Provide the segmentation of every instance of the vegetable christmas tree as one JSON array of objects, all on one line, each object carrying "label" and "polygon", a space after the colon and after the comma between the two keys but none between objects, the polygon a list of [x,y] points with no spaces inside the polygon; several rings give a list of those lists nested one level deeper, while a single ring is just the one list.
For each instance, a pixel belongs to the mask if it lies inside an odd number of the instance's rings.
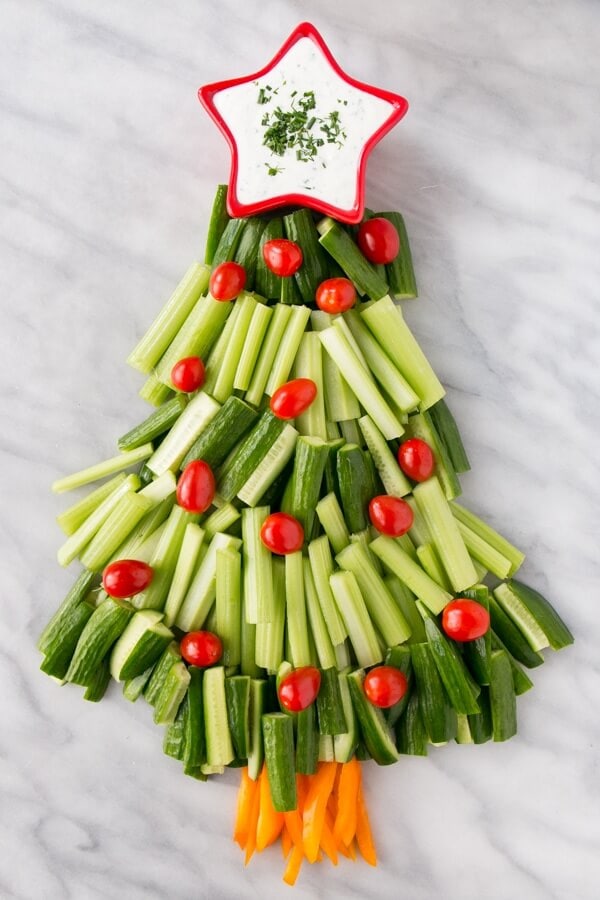
[{"label": "vegetable christmas tree", "polygon": [[404,98],[361,84],[342,73],[312,25],[297,28],[272,62],[257,74],[201,89],[200,96],[233,148],[231,182],[218,188],[210,221],[204,263],[193,263],[160,314],[129,356],[129,364],[148,377],[140,393],[156,410],[118,440],[119,455],[54,483],[57,493],[113,476],[57,517],[67,539],[57,554],[61,566],[78,559],[84,569],[39,640],[43,671],[60,681],[84,686],[84,699],[99,701],[114,678],[130,702],[144,696],[164,730],[164,752],[182,763],[184,773],[201,781],[240,766],[241,783],[234,835],[247,857],[281,838],[287,861],[284,880],[294,883],[303,860],[361,856],[374,865],[376,856],[361,784],[361,761],[394,764],[404,754],[426,755],[431,744],[504,741],[516,733],[516,697],[533,686],[525,670],[543,663],[542,649],[561,649],[574,638],[542,595],[513,578],[525,558],[520,551],[457,500],[469,461],[439,382],[396,303],[417,295],[407,235],[401,213],[364,210],[364,170],[369,149],[407,110]]}]

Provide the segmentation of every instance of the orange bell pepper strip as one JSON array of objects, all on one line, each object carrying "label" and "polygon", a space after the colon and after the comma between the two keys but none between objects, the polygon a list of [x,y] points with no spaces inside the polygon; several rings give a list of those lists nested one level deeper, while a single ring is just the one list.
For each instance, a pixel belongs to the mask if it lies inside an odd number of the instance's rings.
[{"label": "orange bell pepper strip", "polygon": [[335,838],[332,830],[325,819],[323,823],[320,840],[320,846],[335,867],[338,865],[338,851]]},{"label": "orange bell pepper strip", "polygon": [[283,813],[285,826],[289,834],[294,845],[298,846],[303,846],[303,828],[302,811],[306,794],[306,788],[303,776],[297,774],[296,778],[297,790],[297,809]]},{"label": "orange bell pepper strip", "polygon": [[247,839],[245,847],[245,865],[247,866],[256,848],[256,838],[257,826],[260,808],[260,789],[258,784],[256,784],[252,805],[248,821],[248,826]]},{"label": "orange bell pepper strip", "polygon": [[258,787],[257,783],[250,779],[247,767],[241,768],[241,779],[237,803],[237,811],[233,839],[243,850],[246,844],[248,833],[248,823],[252,806],[255,791]]},{"label": "orange bell pepper strip", "polygon": [[286,860],[294,843],[291,837],[290,833],[284,823],[281,833],[281,842],[283,858]]},{"label": "orange bell pepper strip", "polygon": [[303,813],[303,834],[304,852],[310,863],[315,862],[319,853],[319,848],[328,800],[333,788],[337,767],[336,762],[324,762],[319,765],[318,772],[312,777],[305,803]]},{"label": "orange bell pepper strip", "polygon": [[276,811],[273,805],[272,800],[266,765],[264,765],[259,779],[259,788],[260,800],[256,836],[256,851],[261,852],[278,838],[284,824],[284,817],[282,813]]},{"label": "orange bell pepper strip", "polygon": [[356,840],[361,854],[367,863],[373,866],[377,866],[377,858],[368,816],[363,794],[362,787],[360,785],[358,793],[356,836]]},{"label": "orange bell pepper strip", "polygon": [[348,847],[356,833],[357,819],[358,791],[361,784],[361,775],[360,762],[354,759],[342,765],[337,794],[338,806],[334,829],[334,837]]},{"label": "orange bell pepper strip", "polygon": [[290,855],[283,877],[284,882],[291,886],[294,885],[299,874],[303,859],[303,850],[301,845],[294,845],[292,852]]}]

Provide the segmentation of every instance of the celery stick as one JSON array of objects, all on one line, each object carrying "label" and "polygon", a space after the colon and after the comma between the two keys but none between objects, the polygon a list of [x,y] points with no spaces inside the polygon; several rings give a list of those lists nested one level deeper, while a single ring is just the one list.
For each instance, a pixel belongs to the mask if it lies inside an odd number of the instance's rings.
[{"label": "celery stick", "polygon": [[305,329],[310,316],[310,309],[305,306],[294,306],[291,310],[290,320],[278,347],[266,385],[265,391],[270,397],[276,389],[286,382],[293,365]]},{"label": "celery stick", "polygon": [[320,438],[327,441],[327,423],[325,414],[323,368],[323,355],[321,343],[317,334],[313,332],[305,332],[302,337],[293,370],[294,378],[309,378],[314,382],[317,388],[317,395],[306,411],[296,418],[295,424],[300,434]]},{"label": "celery stick", "polygon": [[153,570],[153,577],[149,586],[132,598],[132,605],[139,609],[146,609],[163,610],[182,544],[187,524],[198,522],[198,516],[188,512],[176,504],[172,509],[159,543],[150,560],[150,565]]},{"label": "celery stick", "polygon": [[247,402],[257,406],[261,403],[277,352],[292,315],[292,308],[283,304],[277,304],[274,308],[274,312],[257,361],[249,388],[245,396]]},{"label": "celery stick", "polygon": [[202,524],[208,538],[212,538],[217,532],[225,532],[239,519],[241,515],[240,511],[230,503],[226,503],[219,508],[216,509],[204,520]]},{"label": "celery stick", "polygon": [[296,668],[311,665],[312,660],[308,638],[308,630],[304,584],[302,552],[296,551],[285,556],[286,623],[288,636],[290,644],[292,665]]},{"label": "celery stick", "polygon": [[451,511],[455,518],[473,531],[484,541],[509,560],[511,564],[510,576],[514,574],[524,561],[525,555],[484,521],[454,500],[450,504]]},{"label": "celery stick", "polygon": [[114,478],[100,486],[80,500],[69,507],[57,516],[57,522],[64,533],[68,536],[73,534],[100,505],[126,478],[125,473],[120,473]]},{"label": "celery stick", "polygon": [[235,325],[232,331],[213,387],[212,394],[220,403],[224,403],[227,398],[233,393],[236,372],[253,315],[259,304],[252,294],[243,292],[235,302]]},{"label": "celery stick", "polygon": [[477,582],[477,575],[466,547],[439,481],[435,475],[414,487],[413,495],[431,533],[434,545],[454,590],[458,591],[470,587]]},{"label": "celery stick", "polygon": [[205,534],[204,530],[197,524],[191,522],[186,525],[185,532],[164,607],[164,623],[169,626],[174,624],[200,558],[200,550],[202,546]]},{"label": "celery stick", "polygon": [[277,671],[284,658],[284,640],[286,599],[285,580],[285,563],[283,558],[273,558],[273,567],[274,616],[272,622],[262,622],[252,627],[256,628],[255,638],[256,636],[255,653],[256,663],[270,672]]},{"label": "celery stick", "polygon": [[160,407],[162,405],[174,396],[174,391],[157,378],[155,374],[151,373],[146,380],[139,391],[139,396],[148,403],[156,407]]},{"label": "celery stick", "polygon": [[330,586],[344,621],[355,654],[360,666],[365,667],[375,665],[383,660],[383,655],[355,575],[348,571],[339,571],[332,574],[330,578]]},{"label": "celery stick", "polygon": [[330,577],[334,569],[328,537],[324,535],[308,543],[308,555],[310,560],[316,591],[332,642],[334,645],[343,643],[348,634],[332,593],[330,583]]},{"label": "celery stick", "polygon": [[100,571],[110,559],[112,555],[151,508],[154,503],[130,490],[121,497],[117,504],[84,551],[80,558],[83,565],[93,571]]},{"label": "celery stick", "polygon": [[149,458],[152,454],[153,450],[152,444],[148,443],[140,447],[103,461],[83,470],[57,480],[52,485],[52,492],[60,493],[77,488],[105,477],[121,471]]},{"label": "celery stick", "polygon": [[337,666],[336,654],[324,618],[317,594],[311,567],[309,559],[305,558],[303,562],[303,568],[306,608],[311,631],[313,636],[320,668],[325,669]]},{"label": "celery stick", "polygon": [[223,654],[222,661],[224,666],[239,666],[241,659],[241,558],[239,550],[230,547],[218,550],[216,556],[216,625],[217,631],[223,642]]},{"label": "celery stick", "polygon": [[171,386],[170,376],[173,366],[181,359],[190,356],[199,356],[203,359],[207,354],[219,335],[232,308],[232,303],[217,301],[209,295],[199,299],[182,326],[175,338],[156,366],[156,377],[167,386]]},{"label": "celery stick", "polygon": [[253,312],[251,321],[248,327],[236,370],[233,386],[235,390],[247,391],[249,387],[252,377],[269,324],[273,314],[273,309],[261,304],[257,304]]},{"label": "celery stick", "polygon": [[371,543],[370,548],[382,561],[387,569],[395,575],[435,614],[439,613],[452,599],[452,595],[445,591],[434,581],[425,572],[399,545],[397,541],[387,536],[381,536]]},{"label": "celery stick", "polygon": [[[325,407],[328,418],[334,422],[356,419],[360,416],[360,405],[335,363],[328,353],[324,353],[322,358]],[[333,317],[320,310],[314,310],[311,314],[311,324],[314,332],[320,332],[331,326]]]},{"label": "celery stick", "polygon": [[321,499],[316,506],[316,514],[332,546],[335,553],[339,553],[342,549],[350,543],[350,537],[339,502],[334,492],[331,492]]},{"label": "celery stick", "polygon": [[253,624],[273,621],[274,607],[272,555],[262,542],[259,532],[269,512],[269,507],[264,507],[246,508],[242,510],[243,569],[244,583],[244,593],[247,621]]}]

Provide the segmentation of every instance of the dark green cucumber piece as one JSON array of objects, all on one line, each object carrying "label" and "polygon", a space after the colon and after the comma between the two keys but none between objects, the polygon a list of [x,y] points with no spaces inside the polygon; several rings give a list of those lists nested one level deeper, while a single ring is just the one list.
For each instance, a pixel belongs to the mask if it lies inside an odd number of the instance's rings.
[{"label": "dark green cucumber piece", "polygon": [[417,288],[408,236],[403,217],[398,211],[378,212],[376,216],[386,219],[392,223],[397,230],[400,242],[400,250],[395,259],[389,264],[385,268],[390,291],[398,300],[418,297]]},{"label": "dark green cucumber piece", "polygon": [[404,713],[397,722],[396,729],[397,744],[399,753],[405,755],[427,756],[428,734],[422,718],[421,705],[417,688],[413,688],[410,693],[407,705]]},{"label": "dark green cucumber piece", "polygon": [[419,706],[423,724],[431,742],[435,744],[443,743],[453,739],[456,735],[457,722],[455,713],[450,704],[436,665],[430,645],[426,643],[416,643],[410,645],[411,657],[419,701]]},{"label": "dark green cucumber piece", "polygon": [[280,279],[281,285],[280,297],[279,298],[280,302],[287,305],[302,305],[303,299],[294,276],[284,277]]},{"label": "dark green cucumber piece", "polygon": [[534,668],[544,663],[544,659],[541,653],[532,650],[526,638],[508,615],[491,594],[489,600],[491,626],[511,655],[519,662],[528,668]]},{"label": "dark green cucumber piece", "polygon": [[236,262],[244,268],[246,273],[245,290],[250,291],[255,287],[255,277],[257,262],[257,256],[261,237],[265,228],[265,222],[256,216],[248,219],[236,250],[234,258]]},{"label": "dark green cucumber piece", "polygon": [[[464,660],[472,676],[479,685],[489,685],[491,676],[491,629],[488,628],[487,632],[481,637],[471,641],[465,642],[463,648]],[[486,586],[481,585],[461,591],[461,597],[469,598],[479,603],[489,612],[489,592]]]},{"label": "dark green cucumber piece", "polygon": [[363,530],[368,527],[369,523],[367,512],[368,503],[372,496],[371,490],[372,486],[371,471],[366,461],[364,452],[355,444],[346,444],[337,452],[337,479],[344,516],[349,532],[353,534]]},{"label": "dark green cucumber piece", "polygon": [[317,727],[315,703],[311,703],[308,707],[297,714],[296,719],[297,726],[296,743],[296,771],[301,774],[311,775],[317,771],[319,744],[319,731]]},{"label": "dark green cucumber piece", "polygon": [[250,690],[251,680],[249,676],[242,675],[225,678],[225,685],[229,726],[232,739],[237,758],[244,759],[248,757],[250,741],[249,715],[250,707]]},{"label": "dark green cucumber piece", "polygon": [[348,729],[344,712],[340,690],[338,672],[337,668],[332,667],[321,671],[321,682],[317,699],[317,705],[319,728],[320,734],[334,735],[347,733]]},{"label": "dark green cucumber piece", "polygon": [[212,265],[217,248],[229,220],[229,216],[227,210],[227,196],[228,186],[220,183],[217,188],[211,211],[207,235],[205,253],[205,264]]},{"label": "dark green cucumber piece", "polygon": [[310,437],[300,436],[296,443],[293,472],[285,491],[282,506],[282,511],[289,513],[300,521],[307,537],[310,533],[315,516],[315,509],[321,494],[321,487],[324,472],[330,450],[328,443],[317,437]]},{"label": "dark green cucumber piece", "polygon": [[195,776],[199,768],[207,762],[203,690],[203,684],[204,670],[191,666],[189,670],[190,680],[185,700],[185,711],[184,750],[182,758],[184,763],[184,772]]},{"label": "dark green cucumber piece", "polygon": [[186,406],[187,400],[184,394],[178,394],[160,406],[144,420],[119,438],[117,443],[120,450],[124,452],[135,449],[150,441],[156,443],[156,439],[170,429]]},{"label": "dark green cucumber piece", "polygon": [[79,575],[56,612],[52,617],[40,635],[37,646],[40,651],[45,654],[48,650],[62,634],[65,624],[69,619],[72,609],[84,601],[99,578],[97,574],[84,569]]},{"label": "dark green cucumber piece", "polygon": [[257,249],[257,254],[255,272],[255,289],[262,296],[270,300],[279,300],[281,289],[281,278],[271,271],[266,265],[263,255],[263,246],[267,241],[279,239],[283,237],[283,222],[281,218],[273,218],[267,223],[259,241],[259,245]]},{"label": "dark green cucumber piece", "polygon": [[460,474],[469,471],[471,467],[457,424],[444,398],[435,403],[428,411],[437,434],[449,458],[455,472]]},{"label": "dark green cucumber piece", "polygon": [[275,442],[281,435],[287,423],[275,416],[270,410],[266,410],[251,430],[242,441],[235,452],[227,459],[217,474],[217,491],[225,501],[231,501],[237,494],[248,480]]},{"label": "dark green cucumber piece", "polygon": [[504,741],[515,735],[517,730],[516,711],[516,697],[514,688],[510,661],[506,652],[500,650],[492,652],[492,677],[489,690],[492,724],[492,735],[495,742]]},{"label": "dark green cucumber piece", "polygon": [[372,757],[364,741],[360,740],[357,745],[355,753],[356,759],[359,761],[368,761],[372,759]]},{"label": "dark green cucumber piece", "polygon": [[280,812],[293,811],[297,806],[296,783],[296,774],[293,721],[291,717],[283,713],[269,713],[262,716],[262,726],[265,760],[273,805],[276,811]]},{"label": "dark green cucumber piece", "polygon": [[152,665],[144,672],[140,675],[128,680],[123,683],[123,696],[131,702],[136,702],[139,697],[143,694],[156,665]]},{"label": "dark green cucumber piece", "polygon": [[150,666],[155,664],[173,638],[173,633],[162,622],[163,615],[155,610],[139,610],[132,618],[112,649],[110,660],[110,668],[112,677],[118,681],[126,681],[144,673]]},{"label": "dark green cucumber piece", "polygon": [[[267,680],[251,678],[250,691],[249,729],[250,739],[248,757],[248,769],[249,777],[255,780],[259,777],[263,765],[264,755],[262,724],[262,716],[267,708],[267,697],[269,686]],[[277,701],[276,697],[269,706],[274,705]]]},{"label": "dark green cucumber piece", "polygon": [[514,605],[515,622],[519,607],[528,613],[545,636],[552,649],[559,650],[573,643],[574,639],[573,635],[551,604],[539,592],[517,580],[513,578],[506,581],[506,586],[517,602]]},{"label": "dark green cucumber piece", "polygon": [[180,706],[176,716],[174,722],[167,726],[164,733],[163,742],[163,752],[167,755],[178,760],[183,760],[185,749],[185,738],[186,722],[188,711],[188,700],[186,696]]},{"label": "dark green cucumber piece", "polygon": [[178,710],[184,698],[190,682],[190,676],[187,668],[182,661],[175,661],[171,666],[167,673],[155,703],[154,710],[154,721],[158,724],[171,724],[175,719]]},{"label": "dark green cucumber piece", "polygon": [[146,699],[149,704],[153,706],[155,705],[166,677],[173,663],[181,659],[181,654],[179,650],[179,646],[174,640],[166,649],[155,666],[147,683],[144,693]]},{"label": "dark green cucumber piece", "polygon": [[492,736],[492,723],[489,691],[489,687],[483,687],[478,700],[480,707],[480,713],[469,715],[468,720],[472,739],[474,744],[481,744],[490,740]]},{"label": "dark green cucumber piece", "polygon": [[65,610],[62,616],[62,631],[50,640],[45,642],[46,654],[40,666],[41,671],[48,675],[61,680],[65,678],[78,642],[85,627],[94,612],[93,605],[84,601]]},{"label": "dark green cucumber piece", "polygon": [[384,578],[387,587],[394,598],[411,629],[411,633],[408,639],[408,643],[423,643],[426,639],[425,629],[422,618],[416,606],[416,597],[406,586],[400,579],[393,575],[389,575]]},{"label": "dark green cucumber piece", "polygon": [[480,692],[480,688],[474,681],[467,669],[458,651],[454,642],[446,638],[441,631],[434,617],[421,601],[417,601],[417,606],[424,620],[425,628],[429,645],[440,676],[451,704],[457,713],[465,715],[479,712],[479,708],[476,698]]},{"label": "dark green cucumber piece", "polygon": [[237,249],[248,220],[241,218],[235,218],[228,221],[221,235],[211,263],[213,269],[225,261],[230,261],[234,260]]},{"label": "dark green cucumber piece", "polygon": [[184,458],[181,464],[182,471],[191,461],[202,459],[214,469],[221,465],[227,456],[239,442],[242,437],[252,426],[258,417],[258,412],[238,397],[230,396],[194,443]]},{"label": "dark green cucumber piece", "polygon": [[155,478],[153,471],[144,463],[143,463],[138,473],[138,477],[140,478],[141,486],[143,487],[150,483]]},{"label": "dark green cucumber piece", "polygon": [[98,667],[91,677],[84,693],[84,700],[91,702],[98,702],[104,697],[111,679],[110,669],[108,659],[104,659]]},{"label": "dark green cucumber piece", "polygon": [[387,720],[390,727],[393,727],[405,711],[409,701],[413,679],[411,657],[409,645],[401,644],[388,649],[385,658],[385,665],[393,666],[403,672],[407,679],[408,684],[406,693],[398,702],[387,711]]},{"label": "dark green cucumber piece", "polygon": [[388,725],[382,710],[372,705],[365,696],[363,685],[365,674],[364,670],[360,669],[348,675],[348,681],[351,693],[353,706],[357,716],[364,743],[372,758],[380,765],[388,765],[398,761],[399,755],[396,747],[393,733]]},{"label": "dark green cucumber piece", "polygon": [[509,657],[513,678],[513,683],[516,695],[518,696],[525,693],[533,687],[533,682],[518,662],[512,656],[495,632],[491,628],[491,644],[492,650],[504,650]]},{"label": "dark green cucumber piece", "polygon": [[80,636],[68,670],[65,677],[67,681],[80,685],[87,686],[94,673],[123,631],[134,612],[129,603],[109,597],[96,608],[86,624]]},{"label": "dark green cucumber piece", "polygon": [[376,268],[363,255],[355,242],[340,224],[329,218],[325,218],[316,226],[321,236],[319,240],[321,245],[327,252],[341,267],[347,276],[354,284],[361,296],[365,294],[372,300],[377,300],[385,296],[388,292],[388,283]]},{"label": "dark green cucumber piece", "polygon": [[320,283],[328,277],[327,257],[319,243],[319,236],[310,211],[304,208],[296,211],[284,217],[283,221],[286,237],[299,245],[303,254],[303,263],[294,276],[303,302],[309,305],[314,305],[316,291]]}]

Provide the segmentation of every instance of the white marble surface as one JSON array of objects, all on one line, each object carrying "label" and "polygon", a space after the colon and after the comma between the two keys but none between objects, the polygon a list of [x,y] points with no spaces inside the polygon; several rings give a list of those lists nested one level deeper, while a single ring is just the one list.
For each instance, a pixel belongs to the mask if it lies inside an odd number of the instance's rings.
[{"label": "white marble surface", "polygon": [[406,898],[410,900],[593,900],[600,880],[598,545],[598,396],[599,390],[598,117],[600,7],[591,0],[506,0],[500,3],[436,0],[362,3],[254,2],[3,0],[0,64],[1,454],[0,758],[0,897],[28,900],[172,900],[287,897],[279,852],[267,852],[246,870],[230,838],[237,777],[204,786],[186,781],[163,753],[147,707],[129,705],[115,692],[96,708],[39,674],[34,640],[73,578],[54,562],[60,535],[52,520],[65,502],[49,495],[50,480],[111,453],[115,437],[140,417],[139,378],[123,364],[127,351],[201,247],[214,184],[228,175],[225,144],[195,99],[198,84],[259,68],[299,20],[312,19],[350,73],[406,95],[412,103],[408,116],[372,156],[368,180],[370,206],[402,208],[408,221],[422,296],[406,313],[446,385],[475,465],[464,481],[466,499],[528,552],[523,577],[547,591],[577,634],[577,643],[534,672],[535,689],[519,700],[520,735],[506,746],[447,747],[383,771],[369,765],[365,775],[381,860],[378,870],[343,862],[336,871],[324,864],[301,873],[296,898]]}]

